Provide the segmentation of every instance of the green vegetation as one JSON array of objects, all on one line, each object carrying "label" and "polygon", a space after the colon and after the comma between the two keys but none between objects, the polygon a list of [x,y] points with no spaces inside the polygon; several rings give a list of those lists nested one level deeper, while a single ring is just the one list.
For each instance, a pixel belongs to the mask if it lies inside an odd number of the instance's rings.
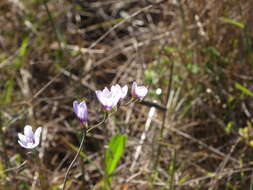
[{"label": "green vegetation", "polygon": [[[43,172],[50,190],[58,190],[62,188],[64,176],[78,149],[81,139],[81,128],[72,108],[73,100],[86,100],[88,110],[90,127],[96,126],[103,118],[102,109],[93,91],[116,84],[131,86],[133,80],[148,87],[149,93],[142,103],[136,102],[126,105],[131,98],[130,95],[106,121],[106,126],[101,125],[88,132],[84,148],[69,174],[65,190],[101,189],[124,190],[148,189],[153,190],[238,190],[253,189],[252,166],[253,144],[253,34],[252,15],[253,5],[250,0],[183,1],[179,0],[158,1],[124,0],[113,1],[91,0],[80,1],[26,0],[1,0],[0,5],[0,90],[0,190],[34,190],[41,189],[37,167],[29,160],[30,154],[17,143],[17,135],[28,124],[37,128],[42,126],[43,132],[39,152]],[[155,108],[153,116],[151,111],[151,107]]]}]

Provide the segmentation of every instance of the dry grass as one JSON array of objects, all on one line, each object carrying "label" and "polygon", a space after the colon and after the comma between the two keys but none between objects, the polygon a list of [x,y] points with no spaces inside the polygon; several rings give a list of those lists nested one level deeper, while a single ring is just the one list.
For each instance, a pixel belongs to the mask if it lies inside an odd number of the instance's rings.
[{"label": "dry grass", "polygon": [[[111,189],[116,190],[158,189],[183,190],[212,189],[237,190],[252,189],[252,148],[253,144],[252,111],[253,107],[252,86],[252,42],[253,36],[252,13],[253,5],[250,0],[214,0],[210,1],[170,0],[166,1],[145,0],[70,1],[0,0],[0,67],[1,111],[0,144],[0,190],[14,190],[39,189],[37,169],[29,162],[21,164],[30,157],[26,151],[17,144],[17,133],[22,131],[26,124],[43,127],[43,138],[39,151],[47,181],[52,190],[60,189],[67,168],[74,156],[81,139],[81,129],[72,109],[72,100],[84,98],[88,102],[90,126],[97,124],[103,117],[100,106],[93,91],[117,83],[130,86],[133,80],[149,86],[149,96],[142,103],[123,106],[103,125],[88,134],[85,149],[81,157],[72,170],[66,189],[101,189],[104,167],[104,153],[109,140],[114,135],[118,133],[126,134],[128,138],[124,154],[115,172]],[[155,102],[155,115],[147,116]],[[159,87],[162,91],[161,96],[155,93]],[[81,171],[83,166],[85,176]]]}]

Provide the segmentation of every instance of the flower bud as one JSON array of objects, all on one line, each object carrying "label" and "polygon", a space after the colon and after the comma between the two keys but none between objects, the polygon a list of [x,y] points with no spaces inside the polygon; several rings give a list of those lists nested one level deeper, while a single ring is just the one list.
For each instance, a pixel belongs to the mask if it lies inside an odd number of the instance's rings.
[{"label": "flower bud", "polygon": [[147,94],[148,93],[148,89],[144,86],[138,86],[136,82],[133,82],[131,92],[132,96],[139,99],[143,99]]},{"label": "flower bud", "polygon": [[77,102],[79,101],[74,101],[73,104],[73,108],[75,113],[79,120],[83,123],[83,122],[87,122],[88,120],[88,114],[87,107],[85,101],[83,101],[79,103]]}]

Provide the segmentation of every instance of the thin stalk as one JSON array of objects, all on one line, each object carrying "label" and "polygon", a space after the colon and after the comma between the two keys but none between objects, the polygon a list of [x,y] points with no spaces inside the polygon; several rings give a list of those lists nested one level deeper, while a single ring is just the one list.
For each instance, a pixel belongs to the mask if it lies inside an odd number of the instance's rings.
[{"label": "thin stalk", "polygon": [[123,106],[128,106],[129,104],[137,102],[139,99],[135,98],[137,99],[131,98],[128,102],[122,105]]},{"label": "thin stalk", "polygon": [[64,190],[66,185],[67,179],[70,171],[73,165],[77,159],[83,147],[85,139],[86,139],[87,131],[87,122],[82,128],[82,138],[78,151],[75,156],[68,168],[64,178],[63,186],[62,190]]},{"label": "thin stalk", "polygon": [[[170,73],[168,86],[167,91],[165,102],[166,107],[167,107],[168,101],[171,91],[172,86],[172,82],[173,72],[174,64],[173,59],[170,65]],[[163,139],[163,135],[166,122],[167,114],[168,109],[167,109],[163,112],[163,116],[161,128],[159,136],[159,142]],[[159,156],[161,152],[161,145],[162,144],[158,143],[157,154],[154,165],[154,169],[156,170],[159,159],[159,158],[158,154]]]},{"label": "thin stalk", "polygon": [[33,150],[32,152],[34,163],[37,168],[37,171],[39,175],[39,181],[41,190],[49,190],[49,185],[47,181],[47,178],[42,167],[42,163],[38,155],[38,151],[37,153],[36,150]]},{"label": "thin stalk", "polygon": [[169,185],[169,190],[173,190],[175,189],[174,186],[174,180],[176,169],[176,151],[175,149],[172,153],[172,158],[169,169],[170,176]]},{"label": "thin stalk", "polygon": [[[0,144],[3,148],[2,157],[3,157],[4,165],[5,168],[9,168],[10,166],[9,160],[7,154],[6,146],[5,141],[5,137],[4,132],[2,128],[2,126],[0,126],[0,142],[1,140]],[[2,118],[0,114],[0,121],[2,125]]]},{"label": "thin stalk", "polygon": [[102,121],[97,124],[94,126],[88,129],[87,128],[87,133],[88,133],[92,130],[98,127],[104,123],[106,121],[108,117],[108,113],[105,113]]},{"label": "thin stalk", "polygon": [[62,53],[62,46],[61,41],[59,35],[57,31],[57,29],[53,20],[53,18],[51,12],[50,12],[47,4],[47,0],[43,0],[43,4],[47,13],[49,20],[55,33],[58,44],[61,51]]}]

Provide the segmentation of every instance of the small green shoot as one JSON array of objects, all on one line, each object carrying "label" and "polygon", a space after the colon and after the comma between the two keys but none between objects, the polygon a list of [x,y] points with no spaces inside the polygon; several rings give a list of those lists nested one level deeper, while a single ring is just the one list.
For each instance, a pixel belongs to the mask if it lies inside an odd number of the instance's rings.
[{"label": "small green shoot", "polygon": [[19,51],[17,56],[14,60],[14,63],[15,69],[20,69],[21,67],[25,62],[25,58],[28,52],[28,50],[29,38],[27,37],[25,37],[22,42],[21,44],[21,48],[20,46]]},{"label": "small green shoot", "polygon": [[244,29],[244,24],[241,23],[237,21],[227,18],[220,18],[220,19],[222,22],[230,24],[242,29]]},{"label": "small green shoot", "polygon": [[108,177],[109,176],[110,176],[108,180],[111,181],[111,176],[114,171],[115,170],[120,159],[125,149],[126,139],[127,141],[127,137],[126,135],[122,135],[118,134],[114,136],[113,136],[110,141],[107,149],[105,155],[105,171]]},{"label": "small green shoot", "polygon": [[2,96],[3,104],[7,104],[10,103],[13,95],[14,85],[14,81],[12,78],[8,80],[5,85],[5,89]]},{"label": "small green shoot", "polygon": [[240,90],[245,94],[250,96],[253,97],[253,92],[248,89],[242,85],[238,83],[236,83],[235,86],[235,88]]}]

